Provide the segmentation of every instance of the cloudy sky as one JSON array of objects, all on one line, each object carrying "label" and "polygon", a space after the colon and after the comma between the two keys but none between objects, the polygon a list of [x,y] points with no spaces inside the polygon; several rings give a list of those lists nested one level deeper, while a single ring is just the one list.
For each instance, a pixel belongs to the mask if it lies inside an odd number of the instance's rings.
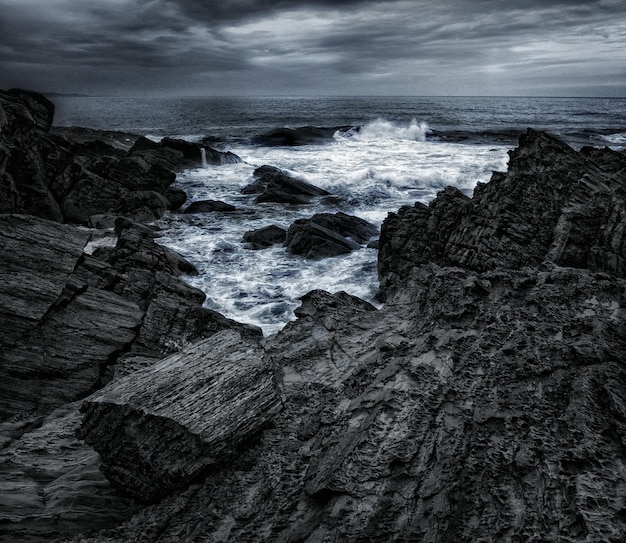
[{"label": "cloudy sky", "polygon": [[0,0],[0,88],[20,87],[49,92],[126,95],[486,95],[626,96],[626,0],[273,0]]}]

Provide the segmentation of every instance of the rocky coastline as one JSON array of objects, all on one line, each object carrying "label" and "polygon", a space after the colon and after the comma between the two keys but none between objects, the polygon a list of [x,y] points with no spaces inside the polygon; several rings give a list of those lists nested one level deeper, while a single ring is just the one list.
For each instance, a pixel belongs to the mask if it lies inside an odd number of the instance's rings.
[{"label": "rocky coastline", "polygon": [[[238,156],[167,137],[160,144],[133,135],[77,129],[51,130],[54,105],[38,93],[11,89],[0,96],[0,540],[19,542],[218,542],[505,541],[622,542],[626,534],[626,154],[606,148],[573,149],[551,135],[529,129],[511,152],[507,172],[497,172],[470,197],[451,187],[444,190],[428,205],[406,206],[386,217],[378,239],[381,309],[349,294],[314,290],[303,297],[294,321],[273,337],[202,307],[206,295],[184,283],[180,275],[194,273],[193,265],[160,244],[152,220],[184,206],[187,196],[175,186],[176,171],[205,162],[216,166],[238,160]],[[277,242],[308,258],[326,258],[364,246],[377,234],[370,225],[340,213],[317,215],[283,230],[248,232],[242,240],[257,250]],[[298,202],[327,195],[269,165],[260,168],[248,190],[262,201]],[[291,132],[272,135],[274,143],[300,144]],[[226,212],[219,202],[208,201],[194,212]],[[310,130],[297,137],[328,137]]]}]

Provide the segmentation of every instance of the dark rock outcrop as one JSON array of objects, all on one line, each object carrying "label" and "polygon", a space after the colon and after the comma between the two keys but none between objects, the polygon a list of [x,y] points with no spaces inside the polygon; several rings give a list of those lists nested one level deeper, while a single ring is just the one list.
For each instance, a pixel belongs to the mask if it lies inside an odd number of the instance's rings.
[{"label": "dark rock outcrop", "polygon": [[242,161],[235,155],[181,140],[166,138],[157,143],[142,137],[112,132],[77,128],[55,129],[54,134],[49,132],[54,112],[54,105],[40,94],[19,90],[0,91],[0,213],[24,213],[59,222],[79,223],[84,225],[95,224],[94,216],[111,215],[125,216],[141,221],[150,221],[161,217],[166,210],[179,208],[187,198],[182,191],[171,187],[176,178],[175,170],[201,166],[203,151],[207,164],[229,164]]},{"label": "dark rock outcrop", "polygon": [[242,189],[242,194],[259,194],[255,200],[256,203],[268,202],[298,204],[305,204],[310,203],[313,198],[328,195],[330,194],[325,190],[293,177],[281,169],[269,165],[265,165],[255,169],[254,174],[255,181]]},{"label": "dark rock outcrop", "polygon": [[291,253],[301,255],[311,259],[317,259],[349,253],[353,250],[361,248],[361,245],[377,234],[378,231],[375,226],[360,218],[340,212],[335,214],[324,213],[315,215],[309,219],[300,219],[295,221],[288,230],[284,244]]},{"label": "dark rock outcrop", "polygon": [[144,501],[154,501],[177,489],[186,487],[194,479],[233,456],[240,447],[272,419],[280,411],[281,403],[272,370],[265,362],[259,345],[233,331],[223,331],[150,367],[136,372],[111,384],[84,403],[81,410],[86,414],[78,435],[97,450],[103,461],[102,469],[108,479],[128,493]]},{"label": "dark rock outcrop", "polygon": [[225,212],[232,212],[236,211],[236,207],[230,204],[221,201],[211,200],[200,200],[191,203],[184,211],[185,214],[198,213]]},{"label": "dark rock outcrop", "polygon": [[525,266],[536,266],[545,260],[561,265],[614,273],[622,277],[626,272],[626,243],[623,232],[626,219],[624,204],[624,160],[611,150],[602,150],[577,152],[559,140],[545,133],[529,130],[520,140],[520,146],[511,153],[508,173],[494,172],[491,182],[476,187],[472,200],[453,188],[448,188],[427,206],[417,202],[414,207],[404,207],[384,221],[380,240],[379,267],[383,291],[413,267],[431,261],[443,266],[460,266],[479,271],[501,268],[518,269]]},{"label": "dark rock outcrop", "polygon": [[279,128],[253,138],[253,143],[269,146],[298,146],[302,145],[323,143],[332,139],[334,134],[339,131],[344,132],[354,128],[350,126],[324,127],[305,126],[294,129],[288,128]]},{"label": "dark rock outcrop", "polygon": [[286,237],[286,230],[275,225],[269,225],[269,226],[254,230],[245,232],[243,238],[243,242],[248,244],[248,248],[255,250],[264,249],[277,244],[284,244]]}]

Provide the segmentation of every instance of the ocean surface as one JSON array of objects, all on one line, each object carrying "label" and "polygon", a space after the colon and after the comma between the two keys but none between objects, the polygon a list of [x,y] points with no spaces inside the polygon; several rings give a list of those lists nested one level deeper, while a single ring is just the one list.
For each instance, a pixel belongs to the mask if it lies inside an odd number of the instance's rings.
[{"label": "ocean surface", "polygon": [[[377,304],[377,250],[365,248],[346,255],[314,262],[288,253],[280,246],[258,251],[249,250],[241,241],[244,232],[273,224],[287,228],[294,220],[322,212],[344,212],[364,218],[379,227],[388,213],[418,201],[427,203],[444,187],[452,184],[470,196],[477,183],[489,181],[492,171],[506,171],[509,150],[515,147],[519,136],[528,127],[550,131],[576,148],[588,145],[625,149],[626,143],[626,99],[425,97],[353,97],[349,98],[283,97],[174,98],[55,97],[55,126],[79,126],[141,134],[157,141],[166,136],[206,142],[208,146],[237,153],[244,163],[191,169],[178,174],[177,184],[187,192],[190,202],[203,199],[223,200],[239,208],[235,214],[169,214],[157,223],[163,235],[158,241],[180,252],[198,268],[201,275],[184,278],[207,294],[206,306],[234,319],[260,326],[266,336],[276,332],[294,317],[299,297],[316,287],[333,292],[342,290]],[[308,205],[253,204],[254,195],[241,195],[241,188],[251,182],[255,167],[269,163],[332,193],[333,197]],[[327,140],[299,146],[272,146],[258,142],[257,137],[280,127],[295,128],[304,126],[343,127]]]}]

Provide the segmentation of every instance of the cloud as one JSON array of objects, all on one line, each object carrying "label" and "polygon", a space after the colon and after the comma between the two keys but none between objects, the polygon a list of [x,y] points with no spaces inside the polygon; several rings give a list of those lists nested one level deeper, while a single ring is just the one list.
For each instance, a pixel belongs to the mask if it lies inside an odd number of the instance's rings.
[{"label": "cloud", "polygon": [[280,93],[285,92],[346,94],[358,87],[361,93],[406,94],[466,93],[553,92],[560,85],[571,89],[589,82],[610,81],[611,92],[620,87],[626,94],[626,82],[623,67],[626,63],[626,4],[621,0],[520,0],[514,4],[500,0],[401,0],[385,1],[359,0],[221,0],[101,0],[94,4],[75,0],[0,0],[0,59],[0,87],[19,85],[54,91],[100,92],[203,93],[208,87],[215,93]]}]

